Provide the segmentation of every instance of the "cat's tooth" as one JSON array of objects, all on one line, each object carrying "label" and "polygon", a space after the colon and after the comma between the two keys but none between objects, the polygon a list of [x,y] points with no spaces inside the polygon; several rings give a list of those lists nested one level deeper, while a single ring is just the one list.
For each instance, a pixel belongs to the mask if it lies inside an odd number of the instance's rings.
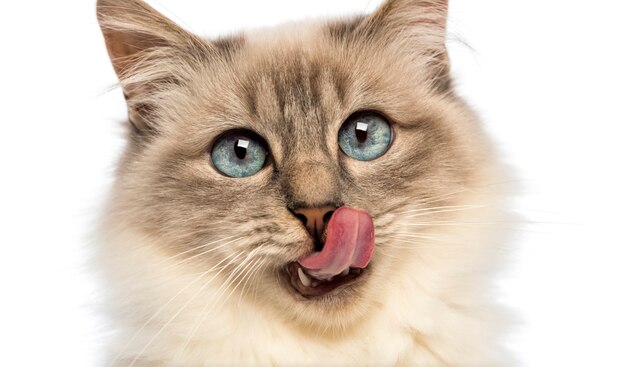
[{"label": "cat's tooth", "polygon": [[311,281],[307,275],[306,275],[302,269],[303,268],[298,268],[298,275],[301,282],[304,286],[309,287],[311,286]]},{"label": "cat's tooth", "polygon": [[349,274],[350,270],[349,266],[348,268],[345,269],[341,274],[341,276],[347,276]]},{"label": "cat's tooth", "polygon": [[315,288],[316,287],[321,283],[318,281],[313,281],[311,285],[311,287]]}]

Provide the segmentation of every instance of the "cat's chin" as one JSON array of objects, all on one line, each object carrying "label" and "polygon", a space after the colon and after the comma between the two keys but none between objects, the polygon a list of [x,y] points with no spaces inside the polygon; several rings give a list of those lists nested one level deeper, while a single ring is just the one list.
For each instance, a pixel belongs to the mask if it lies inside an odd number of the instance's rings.
[{"label": "cat's chin", "polygon": [[306,272],[301,265],[296,262],[290,262],[285,268],[283,272],[283,277],[288,288],[300,298],[307,299],[315,299],[325,297],[341,297],[342,292],[350,288],[357,287],[363,280],[367,269],[353,268],[346,268],[343,273],[327,279],[319,279],[312,276]]}]

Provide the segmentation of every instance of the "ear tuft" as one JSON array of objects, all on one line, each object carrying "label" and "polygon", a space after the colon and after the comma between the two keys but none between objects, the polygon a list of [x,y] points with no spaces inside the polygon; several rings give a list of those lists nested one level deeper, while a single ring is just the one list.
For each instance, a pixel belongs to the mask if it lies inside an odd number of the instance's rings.
[{"label": "ear tuft", "polygon": [[97,18],[104,36],[108,52],[127,100],[130,120],[137,129],[143,130],[151,127],[151,115],[158,103],[159,93],[169,86],[182,84],[190,75],[195,63],[211,54],[212,50],[210,44],[183,29],[162,15],[142,1],[136,0],[97,0]]},{"label": "ear tuft", "polygon": [[391,30],[399,32],[406,36],[412,33],[414,37],[421,36],[425,40],[442,45],[445,40],[448,8],[448,0],[387,0],[370,18],[370,22]]},{"label": "ear tuft", "polygon": [[450,88],[449,63],[445,44],[448,7],[448,0],[388,0],[374,13],[362,21],[354,33],[360,37],[364,36],[380,44],[389,46],[402,52],[418,62],[424,64],[430,72],[430,81],[434,90],[439,91],[445,91]]}]

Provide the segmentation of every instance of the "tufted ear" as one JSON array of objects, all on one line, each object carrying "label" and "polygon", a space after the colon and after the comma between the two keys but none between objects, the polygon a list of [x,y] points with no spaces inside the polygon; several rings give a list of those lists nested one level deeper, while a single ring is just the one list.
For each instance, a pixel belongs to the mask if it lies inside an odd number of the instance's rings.
[{"label": "tufted ear", "polygon": [[140,0],[97,0],[97,18],[102,30],[111,62],[123,88],[128,107],[130,121],[138,130],[151,129],[151,115],[158,104],[159,94],[169,86],[183,84],[194,64],[211,52],[210,44],[183,29]]},{"label": "tufted ear", "polygon": [[450,87],[449,72],[449,63],[445,44],[446,38],[446,28],[448,9],[448,0],[387,0],[380,8],[361,22],[355,31],[369,38],[375,39],[384,45],[389,45],[405,53],[410,57],[426,65],[432,73],[433,88],[446,90]]},{"label": "tufted ear", "polygon": [[448,6],[448,0],[387,0],[381,7],[366,19],[362,26],[371,28],[376,33],[386,32],[388,37],[408,37],[409,39],[418,40],[442,46],[445,40]]}]

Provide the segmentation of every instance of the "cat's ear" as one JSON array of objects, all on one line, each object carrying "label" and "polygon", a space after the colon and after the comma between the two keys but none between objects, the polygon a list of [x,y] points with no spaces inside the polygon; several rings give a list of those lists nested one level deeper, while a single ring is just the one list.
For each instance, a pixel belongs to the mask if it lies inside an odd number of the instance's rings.
[{"label": "cat's ear", "polygon": [[433,86],[444,90],[449,88],[449,62],[445,43],[446,39],[446,29],[448,9],[448,0],[387,0],[380,8],[360,23],[356,31],[383,44],[405,53],[409,56],[426,65],[432,73]]},{"label": "cat's ear", "polygon": [[97,17],[105,39],[107,49],[127,101],[130,121],[139,131],[153,128],[151,121],[152,114],[159,103],[160,93],[169,86],[184,83],[186,78],[190,77],[190,71],[193,67],[193,63],[210,53],[210,44],[183,29],[140,0],[97,0]]}]

